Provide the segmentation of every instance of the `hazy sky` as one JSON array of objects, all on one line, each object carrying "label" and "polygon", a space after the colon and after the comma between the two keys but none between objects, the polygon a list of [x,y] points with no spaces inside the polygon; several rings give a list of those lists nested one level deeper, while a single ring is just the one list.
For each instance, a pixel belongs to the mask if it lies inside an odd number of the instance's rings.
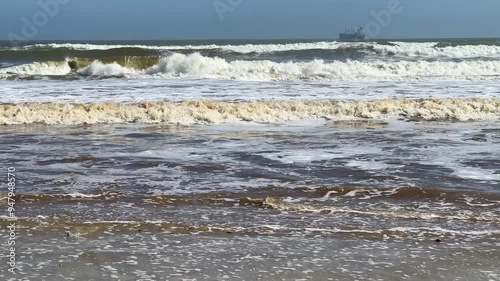
[{"label": "hazy sky", "polygon": [[[373,12],[387,9],[389,0],[0,0],[0,40],[6,40],[9,33],[23,36],[23,26],[27,25],[26,20],[38,27],[35,33],[28,28],[29,39],[48,40],[116,40],[149,39],[249,39],[295,38],[337,38],[337,33],[348,27],[363,26],[374,20]],[[500,0],[401,0],[402,13],[392,15],[390,23],[385,27],[379,24],[380,32],[371,32],[379,38],[488,37],[500,37]],[[60,1],[59,11],[48,16],[39,3],[59,3],[54,1]],[[215,7],[219,7],[219,14]]]}]

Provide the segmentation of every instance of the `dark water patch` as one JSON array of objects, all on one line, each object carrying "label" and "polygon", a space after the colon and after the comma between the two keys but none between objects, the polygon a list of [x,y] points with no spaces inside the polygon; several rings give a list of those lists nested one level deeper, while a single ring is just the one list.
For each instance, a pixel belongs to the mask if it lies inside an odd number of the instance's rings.
[{"label": "dark water patch", "polygon": [[11,61],[28,63],[35,62],[58,61],[63,61],[69,58],[87,58],[91,60],[98,60],[115,58],[119,60],[119,58],[136,57],[143,57],[156,56],[160,55],[160,51],[138,48],[117,48],[105,50],[78,50],[66,48],[58,48],[54,49],[50,48],[44,49],[34,49],[0,50],[0,58],[4,61]]},{"label": "dark water patch", "polygon": [[[470,167],[478,167],[483,169],[496,171],[495,175],[496,174],[500,174],[500,160],[498,159],[488,159],[490,160],[484,159],[468,159],[468,160],[460,162],[463,165]],[[488,154],[484,156],[488,156],[490,154]]]},{"label": "dark water patch", "polygon": [[41,166],[48,165],[59,164],[78,163],[97,162],[102,160],[104,159],[97,158],[90,156],[86,155],[82,155],[77,157],[71,158],[66,158],[58,159],[46,160],[38,161],[38,165],[43,165]]},{"label": "dark water patch", "polygon": [[385,128],[388,126],[388,122],[380,120],[338,120],[334,121],[331,121],[326,123],[327,126],[329,126],[341,128],[367,129],[378,129]]},{"label": "dark water patch", "polygon": [[470,136],[463,139],[465,141],[483,142],[488,142],[488,136],[485,134],[475,134],[477,135]]},{"label": "dark water patch", "polygon": [[[243,178],[250,180],[254,179],[257,180],[263,179],[276,180],[280,181],[284,183],[295,183],[301,181],[303,178],[298,175],[292,175],[288,173],[283,173],[276,171],[272,171],[267,169],[257,168],[246,168],[240,169],[231,173],[234,177]],[[269,165],[269,167],[274,167],[277,165]],[[284,167],[281,164],[280,167]]]},{"label": "dark water patch", "polygon": [[226,172],[228,171],[230,167],[222,164],[210,163],[198,163],[195,165],[184,165],[182,166],[186,171],[205,174],[214,172],[218,173],[219,172]]},{"label": "dark water patch", "polygon": [[160,166],[164,166],[168,167],[173,166],[177,166],[165,161],[162,162],[158,161],[143,161],[140,160],[127,164],[119,166],[125,169],[132,169],[130,170],[137,169],[142,169],[155,168]]},{"label": "dark water patch", "polygon": [[428,186],[432,186],[436,182],[440,182],[444,184],[449,187],[452,187],[454,183],[463,181],[463,179],[457,178],[453,175],[454,170],[438,165],[430,164],[412,163],[408,163],[404,161],[396,161],[392,163],[403,166],[404,167],[399,168],[399,175],[407,178],[411,178],[418,179],[421,184]]},{"label": "dark water patch", "polygon": [[131,134],[126,134],[122,136],[124,137],[134,139],[164,139],[165,137],[164,135],[160,134],[139,133],[138,133],[129,133]]}]

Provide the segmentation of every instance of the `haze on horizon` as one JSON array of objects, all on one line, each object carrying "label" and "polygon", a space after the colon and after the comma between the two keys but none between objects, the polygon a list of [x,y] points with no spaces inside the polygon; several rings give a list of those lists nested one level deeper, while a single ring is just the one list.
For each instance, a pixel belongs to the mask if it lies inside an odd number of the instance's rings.
[{"label": "haze on horizon", "polygon": [[[338,32],[357,26],[363,26],[374,20],[374,13],[387,9],[389,2],[399,0],[189,0],[105,0],[0,0],[2,10],[9,12],[0,14],[0,40],[8,40],[8,33],[21,35],[26,20],[33,21],[33,16],[43,10],[38,2],[60,1],[59,10],[48,18],[47,24],[38,29],[30,40],[164,40],[257,39],[336,39]],[[469,38],[484,37],[491,38],[500,37],[500,18],[497,13],[500,9],[500,0],[400,0],[402,12],[391,15],[390,23],[382,27],[374,38]]]}]

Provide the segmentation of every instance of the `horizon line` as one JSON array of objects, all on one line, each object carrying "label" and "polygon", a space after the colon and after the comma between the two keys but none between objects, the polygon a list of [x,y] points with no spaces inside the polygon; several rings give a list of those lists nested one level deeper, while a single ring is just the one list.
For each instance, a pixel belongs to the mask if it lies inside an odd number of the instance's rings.
[{"label": "horizon line", "polygon": [[[44,41],[63,42],[79,42],[84,41],[101,42],[124,41],[274,41],[295,41],[299,40],[316,41],[332,41],[355,42],[371,41],[392,40],[435,40],[440,39],[451,40],[482,39],[500,39],[500,37],[413,37],[389,37],[385,38],[368,38],[365,40],[343,40],[336,38],[260,38],[230,39],[226,38],[222,39],[164,39],[72,39],[68,40],[64,39],[41,39],[22,41],[17,41],[18,43],[29,42],[40,42]],[[0,42],[10,42],[10,40],[0,40]]]}]

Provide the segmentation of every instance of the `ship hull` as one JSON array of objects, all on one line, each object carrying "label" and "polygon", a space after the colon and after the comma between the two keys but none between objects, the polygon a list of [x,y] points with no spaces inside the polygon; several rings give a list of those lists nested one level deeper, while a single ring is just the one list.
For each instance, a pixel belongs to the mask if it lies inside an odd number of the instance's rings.
[{"label": "ship hull", "polygon": [[361,34],[355,34],[343,33],[339,33],[339,39],[346,40],[363,40],[365,39],[365,35]]}]

